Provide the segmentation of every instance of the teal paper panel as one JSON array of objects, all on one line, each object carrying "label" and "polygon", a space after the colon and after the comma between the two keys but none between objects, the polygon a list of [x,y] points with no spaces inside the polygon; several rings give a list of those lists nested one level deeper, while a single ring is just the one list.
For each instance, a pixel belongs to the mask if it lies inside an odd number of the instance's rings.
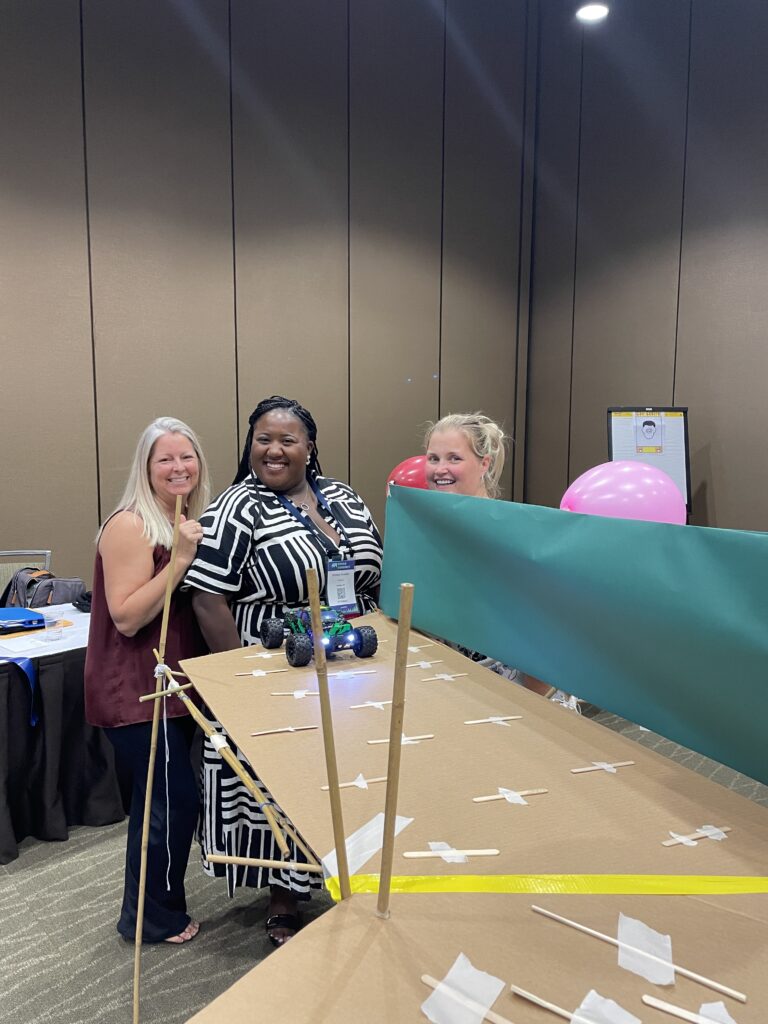
[{"label": "teal paper panel", "polygon": [[496,658],[768,784],[768,534],[641,522],[575,514],[542,507],[394,487],[388,500],[381,605],[386,614],[397,618],[400,582],[415,584],[413,620],[415,627]]}]

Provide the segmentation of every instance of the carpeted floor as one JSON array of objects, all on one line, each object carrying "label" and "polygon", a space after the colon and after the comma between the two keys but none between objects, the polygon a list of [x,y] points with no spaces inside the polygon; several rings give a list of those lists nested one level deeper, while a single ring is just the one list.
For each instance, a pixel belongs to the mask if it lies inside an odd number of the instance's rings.
[{"label": "carpeted floor", "polygon": [[[0,1022],[19,1024],[131,1024],[133,946],[123,941],[115,931],[122,888],[125,824],[98,829],[74,828],[67,843],[44,843],[26,839],[16,862],[0,867]],[[142,955],[142,1024],[181,1024],[271,951],[263,930],[267,893],[240,892],[233,901],[227,899],[224,881],[210,879],[197,867],[195,847],[187,878],[188,906],[204,924],[198,938],[183,946],[147,946]],[[586,707],[585,714],[768,808],[768,788],[608,713]],[[313,901],[306,920],[326,910],[332,904],[328,896]]]}]

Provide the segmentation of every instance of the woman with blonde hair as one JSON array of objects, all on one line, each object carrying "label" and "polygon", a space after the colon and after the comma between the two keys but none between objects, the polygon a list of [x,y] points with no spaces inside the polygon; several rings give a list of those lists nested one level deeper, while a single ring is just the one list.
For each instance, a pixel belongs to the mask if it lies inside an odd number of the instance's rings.
[{"label": "woman with blonde hair", "polygon": [[[122,498],[97,535],[90,629],[85,670],[86,720],[104,729],[114,748],[118,772],[131,789],[124,892],[118,932],[127,939],[135,938],[142,828],[153,708],[151,702],[139,704],[139,696],[154,689],[154,648],[158,647],[170,559],[177,496],[183,496],[183,513],[172,583],[174,589],[166,638],[165,663],[177,670],[179,660],[207,652],[191,604],[191,596],[177,589],[196,553],[203,531],[197,519],[209,501],[210,488],[206,463],[196,435],[184,422],[168,416],[154,420],[141,434]],[[194,937],[200,927],[186,912],[184,877],[198,813],[197,785],[189,757],[194,725],[182,703],[171,698],[163,709],[164,719],[158,738],[157,764],[152,793],[143,935],[143,941],[182,943]]]}]

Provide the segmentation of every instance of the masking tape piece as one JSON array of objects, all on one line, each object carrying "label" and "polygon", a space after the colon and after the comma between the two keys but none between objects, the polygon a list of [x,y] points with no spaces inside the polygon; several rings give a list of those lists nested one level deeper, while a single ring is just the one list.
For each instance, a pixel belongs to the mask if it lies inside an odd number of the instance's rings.
[{"label": "masking tape piece", "polygon": [[618,769],[612,764],[607,762],[597,761],[593,761],[592,764],[597,768],[599,768],[609,773],[616,774]]},{"label": "masking tape piece", "polygon": [[675,981],[671,937],[656,931],[641,921],[625,915],[620,911],[617,930],[618,950],[618,966],[640,976],[652,983],[660,985],[672,985]]},{"label": "masking tape piece", "polygon": [[590,990],[584,998],[582,1002],[572,1015],[572,1021],[576,1024],[642,1024],[641,1020],[612,1000],[602,996],[594,990]]},{"label": "masking tape piece", "polygon": [[443,853],[441,859],[447,863],[468,863],[468,857],[457,852],[455,848],[450,846],[450,844],[442,841],[428,843],[430,850]]},{"label": "masking tape piece", "polygon": [[[384,813],[380,812],[357,830],[345,839],[349,871],[351,875],[366,863],[371,857],[380,852],[383,846]],[[337,855],[335,848],[321,860],[326,876],[337,881],[338,865]],[[396,836],[415,819],[397,815],[395,821],[395,832]],[[376,878],[378,888],[378,876],[367,876]]]},{"label": "masking tape piece", "polygon": [[211,745],[215,751],[219,752],[221,750],[229,746],[227,737],[225,735],[218,733],[213,733],[209,738]]},{"label": "masking tape piece", "polygon": [[[488,973],[475,968],[465,954],[459,953],[453,965],[437,987],[421,1006],[421,1010],[433,1024],[481,1024],[486,1014],[506,986],[504,981]],[[465,997],[472,1005],[457,999],[452,993]]]},{"label": "masking tape piece", "polygon": [[[705,895],[768,894],[768,876],[646,875],[610,874],[598,875],[572,874],[500,875],[462,875],[394,876],[391,881],[391,892],[397,894],[441,893],[552,894],[630,895]],[[378,892],[380,878],[376,873],[351,876],[351,893],[374,894]],[[333,899],[340,900],[339,879],[333,873],[326,879],[326,886]]]},{"label": "masking tape piece", "polygon": [[697,845],[697,840],[682,835],[670,830],[669,834],[671,838],[686,846],[693,847]]},{"label": "masking tape piece", "polygon": [[714,826],[710,825],[703,825],[696,830],[702,835],[717,841],[725,840],[727,837],[726,833]]},{"label": "masking tape piece", "polygon": [[700,1006],[699,1015],[718,1024],[736,1024],[735,1020],[729,1013],[724,1003],[720,1000],[719,1002],[705,1003]]},{"label": "masking tape piece", "polygon": [[517,792],[503,787],[498,787],[498,793],[503,796],[505,800],[509,803],[521,805],[528,805],[526,800]]},{"label": "masking tape piece", "polygon": [[361,789],[368,789],[368,785],[363,773],[359,773],[355,780],[353,780],[353,785]]}]

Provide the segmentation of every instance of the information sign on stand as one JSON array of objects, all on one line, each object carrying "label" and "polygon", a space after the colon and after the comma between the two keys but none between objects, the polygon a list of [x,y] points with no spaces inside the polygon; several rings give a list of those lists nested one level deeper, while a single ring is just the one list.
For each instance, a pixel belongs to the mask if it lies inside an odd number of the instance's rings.
[{"label": "information sign on stand", "polygon": [[656,466],[668,474],[678,487],[684,497],[689,515],[691,511],[690,464],[687,407],[609,407],[608,412],[608,448],[610,461],[627,460],[641,462]]}]

